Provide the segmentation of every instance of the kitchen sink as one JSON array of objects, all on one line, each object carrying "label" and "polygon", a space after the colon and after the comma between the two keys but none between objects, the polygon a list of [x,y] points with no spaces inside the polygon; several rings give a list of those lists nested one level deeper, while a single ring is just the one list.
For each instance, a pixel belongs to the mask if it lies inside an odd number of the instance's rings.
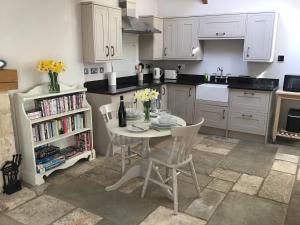
[{"label": "kitchen sink", "polygon": [[228,95],[229,97],[228,85],[218,84],[201,84],[196,87],[196,99],[201,100],[209,101],[220,102],[228,103]]}]

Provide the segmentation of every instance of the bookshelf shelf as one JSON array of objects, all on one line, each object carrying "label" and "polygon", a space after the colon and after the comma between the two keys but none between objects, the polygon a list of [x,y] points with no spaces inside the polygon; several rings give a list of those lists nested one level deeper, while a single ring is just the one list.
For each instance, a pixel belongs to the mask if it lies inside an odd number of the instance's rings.
[{"label": "bookshelf shelf", "polygon": [[88,111],[91,109],[89,108],[82,108],[80,109],[74,110],[63,113],[60,113],[55,115],[44,117],[43,117],[36,119],[31,120],[31,123],[34,124],[43,122],[59,118],[82,112]]},{"label": "bookshelf shelf", "polygon": [[[32,185],[40,185],[44,183],[44,178],[48,176],[53,172],[57,170],[65,169],[73,165],[81,159],[85,158],[92,161],[95,157],[95,151],[93,147],[93,142],[92,111],[90,106],[86,99],[86,89],[79,86],[70,86],[61,84],[61,93],[48,94],[48,84],[44,84],[35,87],[27,92],[21,93],[16,93],[14,97],[14,104],[15,104],[18,138],[18,142],[19,150],[22,154],[23,159],[22,163],[21,176],[23,180]],[[42,173],[38,173],[35,152],[37,148],[44,148],[44,146],[56,146],[58,150],[71,146],[80,146],[76,144],[87,143],[83,149],[88,149],[77,155],[68,159],[63,163]],[[37,102],[44,99],[51,100],[66,96],[74,96],[73,103],[61,102],[56,99],[58,105],[51,105],[50,103],[51,112],[63,112],[54,115],[41,117],[36,119],[31,119],[26,113],[37,109]],[[63,130],[68,133],[57,135],[59,130],[62,129],[61,125],[63,125]],[[78,135],[83,135],[89,138],[78,139]],[[60,108],[59,104],[63,104],[66,112]],[[66,121],[69,117],[73,117],[68,125]],[[51,124],[60,124],[60,128]],[[48,135],[52,138],[45,139]],[[80,98],[75,97],[79,94],[80,94]],[[80,122],[77,115],[79,115],[81,121]],[[42,139],[40,133],[42,133],[43,138]],[[51,129],[47,130],[50,125]],[[56,110],[58,106],[60,110]],[[74,107],[72,103],[76,104]],[[39,136],[36,135],[38,131]],[[52,133],[50,136],[48,132]]]},{"label": "bookshelf shelf", "polygon": [[34,142],[34,148],[39,147],[43,145],[50,144],[50,143],[58,141],[75,135],[78,134],[88,131],[92,130],[89,128],[85,128],[83,129],[82,129],[74,131],[61,135],[51,138],[44,140],[45,141]]},{"label": "bookshelf shelf", "polygon": [[59,166],[47,171],[44,173],[39,174],[39,175],[44,176],[48,176],[52,173],[57,170],[65,169],[73,165],[81,159],[88,158],[90,157],[90,152],[86,151],[88,152],[84,152],[67,160],[65,160],[67,161]]}]

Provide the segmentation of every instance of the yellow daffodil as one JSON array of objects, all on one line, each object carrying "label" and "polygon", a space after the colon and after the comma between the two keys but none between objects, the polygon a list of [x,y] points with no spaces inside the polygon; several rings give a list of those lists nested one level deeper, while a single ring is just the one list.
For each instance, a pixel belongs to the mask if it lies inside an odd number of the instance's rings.
[{"label": "yellow daffodil", "polygon": [[153,100],[158,98],[159,92],[156,91],[152,89],[144,89],[146,90],[142,90],[135,92],[134,98],[140,101],[145,102]]},{"label": "yellow daffodil", "polygon": [[65,64],[61,61],[47,60],[43,60],[38,63],[37,68],[40,72],[47,72],[60,73],[65,71]]}]

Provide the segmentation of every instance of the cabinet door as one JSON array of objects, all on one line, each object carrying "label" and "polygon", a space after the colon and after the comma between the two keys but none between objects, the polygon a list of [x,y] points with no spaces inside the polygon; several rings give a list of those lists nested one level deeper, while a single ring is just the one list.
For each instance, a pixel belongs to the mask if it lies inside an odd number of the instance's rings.
[{"label": "cabinet door", "polygon": [[175,58],[176,53],[177,37],[177,19],[165,19],[164,22],[164,58],[169,59]]},{"label": "cabinet door", "polygon": [[167,85],[162,85],[161,88],[161,109],[163,110],[167,110],[168,108],[168,92]]},{"label": "cabinet door", "polygon": [[94,34],[94,48],[95,62],[100,61],[104,61],[109,59],[109,20],[108,11],[107,7],[100,6],[98,5],[94,5]]},{"label": "cabinet door", "polygon": [[153,28],[154,27],[161,31],[162,33],[158,34],[153,34],[153,59],[161,59],[163,58],[163,19],[159,18],[154,18],[153,24]]},{"label": "cabinet door", "polygon": [[269,62],[273,61],[273,57],[275,38],[275,30],[277,22],[277,18],[276,13],[260,13],[256,14],[248,14],[247,18],[247,22],[246,35],[244,49],[244,61],[256,61]]},{"label": "cabinet door", "polygon": [[230,110],[229,115],[228,129],[234,131],[249,133],[260,135],[265,135],[266,131],[267,123],[267,114],[257,113],[253,113],[245,111],[235,112],[231,112]]},{"label": "cabinet door", "polygon": [[199,45],[198,34],[198,26],[199,28],[198,21],[200,21],[196,18],[188,18],[186,19],[179,19],[178,22],[177,43],[176,54],[176,58],[185,59],[194,59],[198,58],[199,55],[202,55],[202,50]]},{"label": "cabinet door", "polygon": [[114,60],[121,59],[122,59],[122,25],[121,10],[119,9],[114,9],[110,8],[109,11],[109,30],[110,50],[110,59]]},{"label": "cabinet door", "polygon": [[168,101],[169,106],[169,110],[170,110],[172,114],[180,117],[185,120],[188,124],[192,124],[194,121],[194,110],[195,92],[195,88],[194,86],[190,86],[182,85],[184,86],[178,85],[173,85],[169,86],[168,98],[169,102]]},{"label": "cabinet door", "polygon": [[244,14],[239,14],[237,15],[224,15],[208,16],[200,17],[200,21],[199,36],[200,39],[212,39],[227,38],[225,39],[234,38],[238,38],[242,39],[245,35],[245,29],[246,15]]},{"label": "cabinet door", "polygon": [[204,124],[204,126],[210,127],[223,129],[227,129],[228,111],[228,107],[217,106],[204,104],[198,103],[196,100],[195,107],[195,123],[200,122],[202,117],[205,119]]}]

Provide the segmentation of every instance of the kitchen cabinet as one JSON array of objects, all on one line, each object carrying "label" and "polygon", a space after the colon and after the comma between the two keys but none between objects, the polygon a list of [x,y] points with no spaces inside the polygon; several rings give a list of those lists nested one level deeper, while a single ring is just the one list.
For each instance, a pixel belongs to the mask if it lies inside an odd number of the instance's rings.
[{"label": "kitchen cabinet", "polygon": [[164,19],[164,31],[163,29],[164,35],[164,39],[163,43],[164,49],[163,48],[164,59],[172,59],[176,58],[176,54],[177,38],[178,20],[179,19],[173,18],[171,19]]},{"label": "kitchen cabinet", "polygon": [[160,90],[161,98],[161,109],[163,110],[167,110],[168,108],[168,86],[166,85],[162,85]]},{"label": "kitchen cabinet", "polygon": [[142,16],[138,18],[140,19],[139,20],[161,31],[163,33],[148,34],[140,34],[139,37],[139,56],[140,60],[159,60],[163,59],[163,34],[164,34],[163,29],[163,24],[164,22],[162,18],[160,18],[152,16]]},{"label": "kitchen cabinet", "polygon": [[271,110],[272,96],[272,92],[264,91],[249,90],[235,89],[230,89],[229,102],[230,102],[229,109],[228,130],[241,132],[265,136],[265,142],[267,142],[269,131],[269,127],[272,116]]},{"label": "kitchen cabinet", "polygon": [[269,13],[258,13],[248,14],[247,17],[246,35],[244,45],[244,61],[263,62],[272,62],[274,57],[274,52],[276,35],[277,25],[277,19],[278,15],[274,11]]},{"label": "kitchen cabinet", "polygon": [[88,2],[86,3],[82,2],[81,5],[81,11],[83,51],[83,61],[86,63],[96,63],[114,60],[122,59],[122,30],[121,13],[121,9],[117,8],[112,8],[105,6],[103,6]]},{"label": "kitchen cabinet", "polygon": [[205,120],[203,125],[207,127],[210,127],[222,129],[227,129],[228,113],[228,106],[223,106],[207,104],[200,102],[202,101],[196,100],[195,105],[195,112],[194,121],[195,123],[199,122],[203,117]]},{"label": "kitchen cabinet", "polygon": [[199,38],[202,39],[244,39],[245,34],[246,20],[246,14],[230,14],[226,15],[221,15],[203,16],[199,18]]},{"label": "kitchen cabinet", "polygon": [[178,18],[164,19],[164,59],[171,60],[171,59],[182,60],[201,60],[203,57],[203,50],[198,39],[198,34],[199,22],[197,17],[190,17],[186,18]]},{"label": "kitchen cabinet", "polygon": [[168,86],[168,106],[171,113],[184,119],[188,124],[192,124],[194,121],[195,98],[195,93],[196,89],[195,86],[185,85],[173,85],[173,84]]}]

